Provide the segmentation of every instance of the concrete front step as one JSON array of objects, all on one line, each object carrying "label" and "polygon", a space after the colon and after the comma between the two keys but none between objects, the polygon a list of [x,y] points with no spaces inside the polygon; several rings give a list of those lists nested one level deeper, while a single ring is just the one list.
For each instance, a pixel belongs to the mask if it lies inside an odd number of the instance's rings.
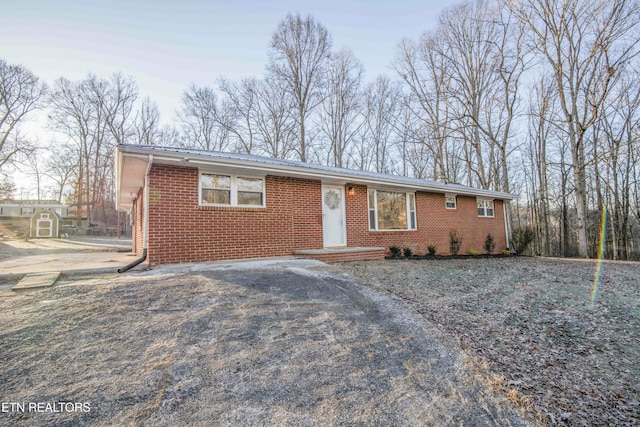
[{"label": "concrete front step", "polygon": [[28,274],[19,281],[11,290],[17,291],[22,290],[42,288],[49,287],[53,285],[60,275],[60,272],[45,272],[41,273],[32,273]]},{"label": "concrete front step", "polygon": [[298,250],[294,251],[294,255],[314,259],[325,262],[359,261],[360,260],[384,260],[387,248],[381,247],[345,247],[343,248],[328,248],[318,249]]}]

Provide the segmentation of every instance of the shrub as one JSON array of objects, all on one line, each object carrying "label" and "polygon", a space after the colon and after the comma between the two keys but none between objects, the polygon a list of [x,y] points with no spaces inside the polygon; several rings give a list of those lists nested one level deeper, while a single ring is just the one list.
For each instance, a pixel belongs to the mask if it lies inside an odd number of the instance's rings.
[{"label": "shrub", "polygon": [[427,249],[428,249],[429,256],[430,255],[435,255],[437,251],[437,250],[436,246],[432,245],[429,245]]},{"label": "shrub", "polygon": [[484,244],[484,248],[487,254],[492,254],[495,248],[495,242],[493,237],[489,232],[486,237]]},{"label": "shrub", "polygon": [[408,247],[404,247],[403,249],[403,253],[405,257],[411,257],[413,254],[412,249]]},{"label": "shrub", "polygon": [[468,250],[467,253],[468,255],[473,256],[478,256],[479,254],[479,252],[474,250]]},{"label": "shrub", "polygon": [[513,244],[515,250],[517,254],[521,254],[526,251],[533,240],[534,236],[534,231],[532,227],[528,226],[524,226],[522,227],[518,227],[514,229],[512,234]]},{"label": "shrub", "polygon": [[460,249],[462,243],[462,239],[457,235],[457,230],[453,229],[449,232],[450,248],[450,253],[453,255],[457,255]]},{"label": "shrub", "polygon": [[390,251],[393,257],[396,257],[400,255],[400,248],[396,246],[391,246],[390,249]]}]

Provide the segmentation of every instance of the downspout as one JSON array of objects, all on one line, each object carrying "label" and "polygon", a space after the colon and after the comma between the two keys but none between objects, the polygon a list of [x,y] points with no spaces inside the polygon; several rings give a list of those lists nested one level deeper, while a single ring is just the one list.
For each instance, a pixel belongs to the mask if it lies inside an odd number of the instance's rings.
[{"label": "downspout", "polygon": [[149,210],[149,177],[154,155],[149,154],[147,168],[145,174],[144,192],[143,213],[143,245],[142,256],[129,264],[118,269],[118,273],[123,273],[133,268],[146,260],[147,256],[148,234]]},{"label": "downspout", "polygon": [[507,213],[507,205],[508,201],[507,200],[503,200],[503,217],[504,221],[505,235],[506,249],[509,250],[510,248],[510,236],[509,227],[510,221],[508,220]]}]

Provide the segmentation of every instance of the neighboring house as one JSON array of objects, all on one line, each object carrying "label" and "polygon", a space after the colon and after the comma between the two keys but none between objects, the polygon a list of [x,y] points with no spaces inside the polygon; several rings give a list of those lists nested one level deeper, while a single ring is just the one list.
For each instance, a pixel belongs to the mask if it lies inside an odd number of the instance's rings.
[{"label": "neighboring house", "polygon": [[155,264],[294,255],[309,256],[328,261],[383,258],[391,246],[408,247],[418,254],[426,254],[428,245],[434,245],[441,254],[449,253],[449,231],[455,229],[462,240],[461,254],[471,249],[482,253],[487,234],[493,235],[496,253],[508,248],[508,232],[505,202],[514,198],[512,194],[405,177],[337,168],[250,155],[120,144],[116,150],[116,190],[117,208],[131,213],[134,252],[141,255],[146,247],[148,263]]},{"label": "neighboring house", "polygon": [[0,200],[0,219],[5,220],[25,218],[28,219],[38,212],[53,212],[63,218],[72,218],[73,214],[69,212],[69,207],[54,200]]},{"label": "neighboring house", "polygon": [[[12,232],[17,236],[29,235],[29,237],[58,237],[63,231],[63,226],[65,222],[70,223],[74,217],[75,211],[65,205],[53,200],[0,200],[0,225],[10,236]],[[35,227],[40,223],[40,231]],[[41,213],[45,215],[41,219],[40,215]],[[45,227],[50,224],[49,230]]]}]

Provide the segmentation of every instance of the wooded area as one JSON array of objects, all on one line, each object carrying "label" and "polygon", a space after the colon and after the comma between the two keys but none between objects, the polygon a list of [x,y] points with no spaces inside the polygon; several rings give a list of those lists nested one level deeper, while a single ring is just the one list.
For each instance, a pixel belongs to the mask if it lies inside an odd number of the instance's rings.
[{"label": "wooded area", "polygon": [[[212,75],[212,86],[186,88],[171,124],[162,124],[156,104],[149,98],[141,99],[136,82],[118,73],[106,79],[93,75],[76,83],[60,77],[49,89],[26,68],[0,60],[0,171],[3,175],[1,198],[12,195],[11,168],[20,165],[55,183],[55,198],[83,208],[88,218],[105,221],[113,214],[113,151],[115,144],[126,143],[241,152],[436,180],[516,193],[521,197],[510,206],[515,249],[531,237],[530,253],[546,256],[595,256],[602,236],[606,239],[606,258],[640,260],[640,150],[638,124],[640,117],[639,45],[640,41],[640,5],[634,0],[478,0],[455,5],[440,16],[439,25],[416,40],[402,40],[392,61],[395,74],[366,78],[364,67],[348,48],[334,50],[331,33],[311,16],[287,15],[273,33],[263,76],[238,80]],[[60,133],[60,141],[47,146],[21,137],[19,124],[33,109],[45,109],[50,128]],[[603,215],[606,219],[606,234],[599,229]]]}]

